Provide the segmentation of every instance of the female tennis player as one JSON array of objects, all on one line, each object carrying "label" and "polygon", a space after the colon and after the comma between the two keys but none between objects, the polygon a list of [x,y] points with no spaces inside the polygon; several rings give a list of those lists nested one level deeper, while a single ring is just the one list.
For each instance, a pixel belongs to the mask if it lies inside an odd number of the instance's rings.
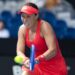
[{"label": "female tennis player", "polygon": [[[26,3],[28,4],[25,4],[22,8],[20,12],[22,21],[23,21],[23,25],[20,26],[18,34],[17,50],[17,54],[18,56],[22,56],[24,59],[24,66],[22,66],[23,73],[21,74],[24,75],[67,75],[67,71],[65,62],[63,57],[60,51],[60,50],[55,34],[50,24],[47,22],[38,18],[38,14],[39,10],[37,6],[35,4],[31,3]],[[38,63],[40,64],[36,64],[34,70],[32,71],[29,70],[29,58],[24,54],[25,50],[25,45],[29,47],[30,48],[32,44],[34,44],[36,49],[35,60],[40,62]]]}]

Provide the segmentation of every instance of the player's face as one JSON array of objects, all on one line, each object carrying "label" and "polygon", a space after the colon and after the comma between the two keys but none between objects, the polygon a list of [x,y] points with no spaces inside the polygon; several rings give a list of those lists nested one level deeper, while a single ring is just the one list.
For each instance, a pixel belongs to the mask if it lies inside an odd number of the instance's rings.
[{"label": "player's face", "polygon": [[33,25],[33,23],[35,20],[35,15],[34,14],[30,15],[28,15],[24,13],[23,14],[22,12],[21,17],[23,24],[29,28]]}]

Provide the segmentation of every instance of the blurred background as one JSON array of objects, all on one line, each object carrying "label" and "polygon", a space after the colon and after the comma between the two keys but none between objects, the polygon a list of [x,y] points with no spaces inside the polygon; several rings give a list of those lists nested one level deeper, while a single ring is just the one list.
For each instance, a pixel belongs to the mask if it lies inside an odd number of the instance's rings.
[{"label": "blurred background", "polygon": [[0,0],[0,75],[21,75],[21,66],[18,66],[20,65],[14,63],[13,58],[15,55],[16,57],[16,50],[17,36],[18,30],[20,25],[22,25],[21,19],[21,15],[20,15],[17,13],[26,2],[32,2],[36,4],[37,5],[38,5],[40,11],[39,12],[39,17],[44,20],[48,21],[52,26],[56,34],[61,50],[63,56],[64,56],[67,66],[67,67],[69,74],[67,75],[75,75],[75,1],[73,0]]}]

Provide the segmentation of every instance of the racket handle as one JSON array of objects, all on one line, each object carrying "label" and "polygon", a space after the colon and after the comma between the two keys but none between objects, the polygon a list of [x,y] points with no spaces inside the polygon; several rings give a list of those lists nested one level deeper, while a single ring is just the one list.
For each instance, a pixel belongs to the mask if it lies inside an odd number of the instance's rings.
[{"label": "racket handle", "polygon": [[[34,63],[34,65],[35,67],[35,64],[39,64],[40,63],[36,60]],[[30,65],[30,69],[32,72],[34,68],[33,69]],[[31,63],[30,64],[31,66]]]}]

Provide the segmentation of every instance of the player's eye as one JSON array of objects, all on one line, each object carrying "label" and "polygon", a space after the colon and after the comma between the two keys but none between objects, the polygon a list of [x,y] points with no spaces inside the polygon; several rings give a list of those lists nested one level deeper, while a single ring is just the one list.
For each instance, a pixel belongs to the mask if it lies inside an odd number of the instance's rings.
[{"label": "player's eye", "polygon": [[29,18],[30,16],[26,14],[21,14],[21,16],[25,18]]}]

